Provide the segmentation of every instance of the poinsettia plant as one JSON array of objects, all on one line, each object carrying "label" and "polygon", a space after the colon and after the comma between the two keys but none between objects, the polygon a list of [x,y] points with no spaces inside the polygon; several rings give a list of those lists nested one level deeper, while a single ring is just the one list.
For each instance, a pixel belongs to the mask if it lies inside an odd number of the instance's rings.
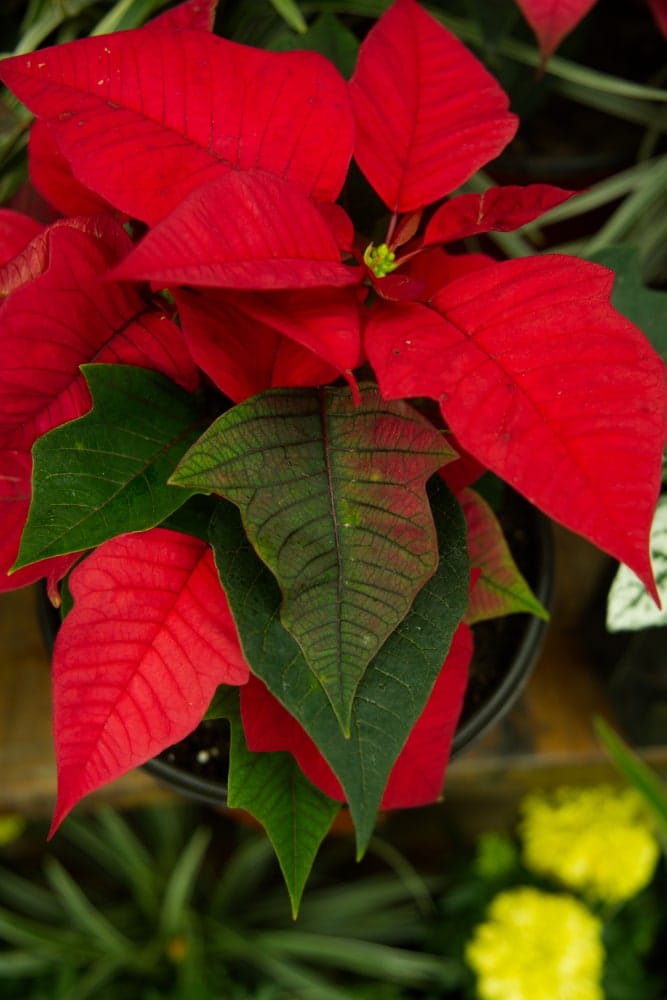
[{"label": "poinsettia plant", "polygon": [[[413,0],[397,0],[366,34],[350,81],[315,51],[269,52],[226,40],[211,32],[215,0],[190,0],[139,29],[79,40],[2,61],[0,77],[36,117],[30,136],[31,181],[60,215],[46,227],[9,209],[0,210],[2,496],[5,526],[0,551],[4,590],[43,580],[63,615],[52,662],[58,793],[53,830],[81,797],[188,736],[209,710],[231,720],[230,803],[250,809],[269,829],[296,904],[315,852],[342,802],[348,802],[362,853],[380,808],[415,806],[438,799],[472,654],[471,623],[488,616],[540,608],[514,566],[493,513],[470,484],[488,469],[546,513],[629,565],[655,597],[648,538],[659,489],[665,430],[665,366],[639,330],[610,305],[613,272],[577,257],[548,254],[506,261],[460,251],[466,236],[521,227],[573,195],[544,183],[456,195],[456,190],[509,143],[519,125],[499,84],[464,46]],[[383,211],[358,211],[374,199]]]},{"label": "poinsettia plant", "polygon": [[[599,0],[570,0],[558,3],[553,0],[516,0],[517,5],[536,36],[543,61],[547,61],[566,37],[586,16],[596,5]],[[667,0],[647,0],[657,28],[662,35],[667,38]]]}]

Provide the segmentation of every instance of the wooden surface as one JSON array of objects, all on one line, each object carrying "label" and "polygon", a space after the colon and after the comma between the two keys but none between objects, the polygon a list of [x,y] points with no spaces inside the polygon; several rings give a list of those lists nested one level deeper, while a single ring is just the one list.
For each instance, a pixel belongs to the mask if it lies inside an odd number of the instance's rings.
[{"label": "wooden surface", "polygon": [[[50,663],[39,629],[36,608],[36,593],[33,587],[0,595],[0,813],[15,812],[28,816],[48,817],[52,813],[56,792],[56,772],[51,733]],[[127,805],[164,794],[152,779],[140,771],[134,771],[101,791],[90,796],[90,800]]]},{"label": "wooden surface", "polygon": [[[586,621],[601,577],[608,568],[607,560],[589,546],[560,529],[556,533],[557,575],[552,620],[538,664],[522,695],[505,719],[451,764],[446,783],[445,806],[457,811],[472,806],[479,825],[495,821],[528,789],[566,782],[597,781],[615,776],[598,745],[592,729],[592,718],[596,713],[616,722],[598,675],[587,658],[582,641],[582,623]],[[50,665],[38,626],[35,591],[30,588],[0,596],[0,813],[13,811],[32,816],[49,816],[55,801],[56,779],[50,728]],[[89,797],[89,804],[102,801],[122,806],[166,796],[152,778],[137,770]],[[642,748],[644,758],[667,776],[667,746]]]}]

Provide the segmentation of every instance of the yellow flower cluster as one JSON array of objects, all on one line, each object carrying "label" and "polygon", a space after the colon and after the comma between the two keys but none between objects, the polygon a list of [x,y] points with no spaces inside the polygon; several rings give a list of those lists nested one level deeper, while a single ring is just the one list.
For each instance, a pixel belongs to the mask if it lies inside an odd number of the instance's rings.
[{"label": "yellow flower cluster", "polygon": [[482,1000],[603,1000],[601,981],[604,959],[601,923],[585,906],[573,897],[546,893],[532,888],[522,887],[501,892],[494,898],[484,922],[478,925],[466,949],[466,960],[477,976],[478,997]]},{"label": "yellow flower cluster", "polygon": [[565,885],[597,900],[612,904],[619,904],[633,896],[650,882],[659,856],[659,847],[639,795],[634,789],[619,790],[606,785],[578,788],[560,787],[551,795],[530,795],[522,802],[519,832],[523,842],[523,855],[526,865],[537,873],[556,879]]}]

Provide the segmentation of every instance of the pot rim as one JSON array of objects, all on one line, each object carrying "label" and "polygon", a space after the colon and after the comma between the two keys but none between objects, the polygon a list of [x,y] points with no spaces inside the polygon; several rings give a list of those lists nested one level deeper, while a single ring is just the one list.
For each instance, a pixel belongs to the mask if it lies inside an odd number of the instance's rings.
[{"label": "pot rim", "polygon": [[[457,727],[452,743],[450,759],[456,758],[504,717],[514,705],[525,686],[543,645],[548,622],[534,616],[526,616],[527,620],[520,642],[509,668],[500,682],[482,705],[475,708],[468,719]],[[162,784],[200,803],[215,806],[227,806],[227,783],[210,778],[203,778],[156,756],[139,766]],[[536,537],[538,557],[536,571],[536,581],[532,589],[540,603],[547,609],[551,606],[554,577],[554,545],[550,521],[527,501],[523,500]],[[60,620],[58,611],[50,604],[45,587],[38,588],[38,619],[48,652],[52,653],[57,629]]]},{"label": "pot rim", "polygon": [[[549,621],[530,615],[527,619],[522,637],[509,668],[498,685],[485,702],[472,713],[469,719],[458,726],[453,739],[450,757],[455,758],[481,737],[494,725],[503,719],[514,705],[525,687],[544,644]],[[550,609],[553,597],[555,560],[553,534],[550,521],[535,508],[526,501],[531,515],[538,545],[539,558],[537,568],[536,582],[532,589],[535,595],[544,608]]]}]

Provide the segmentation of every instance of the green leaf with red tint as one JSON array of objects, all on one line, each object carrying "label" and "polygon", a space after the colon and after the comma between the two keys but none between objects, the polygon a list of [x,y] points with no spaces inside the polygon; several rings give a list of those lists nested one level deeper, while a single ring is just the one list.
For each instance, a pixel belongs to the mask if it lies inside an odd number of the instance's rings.
[{"label": "green leaf with red tint", "polygon": [[468,548],[471,566],[482,571],[473,588],[465,618],[468,625],[514,613],[530,613],[548,621],[548,613],[537,599],[516,564],[501,527],[490,505],[477,493],[470,489],[465,489],[459,496],[468,526]]},{"label": "green leaf with red tint", "polygon": [[439,560],[437,572],[418,593],[409,612],[370,663],[359,684],[353,704],[350,738],[345,738],[327,695],[308,667],[299,646],[279,621],[281,595],[274,576],[261,562],[244,533],[238,512],[231,504],[221,503],[212,523],[211,538],[216,565],[229,600],[245,655],[255,675],[261,678],[277,700],[300,722],[340,781],[355,824],[358,852],[363,853],[373,832],[377,812],[394,765],[435,684],[468,601],[469,573],[464,520],[460,506],[437,476],[428,483],[428,494],[438,534]]},{"label": "green leaf with red tint", "polygon": [[517,118],[508,111],[509,101],[504,91],[468,49],[413,0],[397,0],[370,31],[361,46],[356,70],[348,86],[357,126],[354,155],[362,171],[389,209],[396,213],[412,211],[433,203],[462,184],[480,167],[498,155],[516,133]]},{"label": "green leaf with red tint", "polygon": [[158,30],[145,28],[88,38],[4,60],[0,65],[0,78],[36,115],[50,123],[60,148],[79,181],[120,210],[153,225],[170,213],[194,188],[232,170],[262,169],[296,184],[307,195],[325,201],[335,201],[343,185],[352,152],[353,120],[344,80],[327,60],[313,52],[273,53],[230,42],[204,30]]},{"label": "green leaf with red tint", "polygon": [[85,795],[139,765],[190,734],[201,720],[219,683],[237,685],[247,683],[248,671],[225,596],[218,582],[210,548],[205,543],[186,535],[158,528],[145,533],[117,537],[100,546],[73,570],[69,581],[74,604],[58,632],[53,659],[54,733],[58,771],[58,799],[51,829],[52,834],[70,809]]},{"label": "green leaf with red tint", "polygon": [[647,542],[660,484],[661,462],[665,439],[665,365],[639,330],[609,304],[614,273],[589,262],[557,254],[493,264],[452,281],[433,296],[432,305],[378,303],[366,329],[366,347],[384,396],[427,395],[439,401],[443,417],[464,449],[555,519],[633,568],[651,592],[655,592]]},{"label": "green leaf with red tint", "polygon": [[171,479],[172,483],[224,495],[239,507],[250,540],[279,583],[283,596],[280,620],[298,642],[312,672],[327,693],[343,731],[349,732],[352,704],[357,687],[371,659],[407,613],[417,593],[437,567],[436,533],[425,490],[426,479],[454,456],[432,424],[405,403],[383,403],[375,386],[363,386],[358,406],[348,389],[269,390],[224,413],[186,454]]}]

